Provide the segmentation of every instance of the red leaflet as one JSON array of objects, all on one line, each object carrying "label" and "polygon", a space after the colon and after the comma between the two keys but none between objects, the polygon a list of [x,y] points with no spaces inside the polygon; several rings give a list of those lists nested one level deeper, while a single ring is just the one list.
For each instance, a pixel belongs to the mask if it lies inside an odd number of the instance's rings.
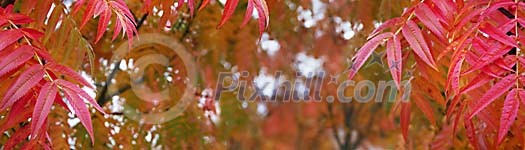
[{"label": "red leaflet", "polygon": [[510,37],[506,35],[506,34],[502,32],[497,28],[496,28],[489,23],[484,23],[486,24],[482,24],[479,29],[483,32],[490,36],[491,38],[496,40],[506,45],[514,47],[517,47],[517,45],[515,41]]},{"label": "red leaflet", "polygon": [[245,26],[249,21],[251,18],[254,11],[254,4],[253,0],[248,0],[248,2],[245,14],[243,21],[242,25],[241,23],[241,28]]},{"label": "red leaflet", "polygon": [[444,13],[447,18],[451,19],[452,15],[457,12],[456,4],[455,6],[452,0],[432,0],[432,1],[442,13]]},{"label": "red leaflet", "polygon": [[22,24],[26,24],[32,22],[32,19],[24,15],[19,14],[17,13],[13,13],[13,5],[10,5],[5,8],[0,8],[0,27],[7,25],[9,22],[7,21],[10,21],[18,25]]},{"label": "red leaflet", "polygon": [[400,86],[402,75],[401,76],[402,70],[402,54],[401,43],[397,35],[393,35],[391,39],[387,41],[386,50],[387,57],[388,63],[392,77],[395,82],[398,89],[400,89]]},{"label": "red leaflet", "polygon": [[4,50],[7,47],[12,44],[16,42],[21,38],[23,37],[23,33],[16,29],[12,29],[14,30],[7,30],[0,32],[0,51]]},{"label": "red leaflet", "polygon": [[202,0],[201,4],[198,10],[200,11],[201,10],[207,6],[209,4],[210,0]]},{"label": "red leaflet", "polygon": [[3,59],[0,63],[0,77],[7,74],[9,72],[10,72],[24,64],[25,62],[29,60],[33,57],[33,53],[30,46],[25,45],[21,47],[20,47],[17,49],[12,53],[5,57],[3,57]]},{"label": "red leaflet", "polygon": [[421,29],[418,27],[416,23],[410,20],[403,26],[402,31],[402,33],[412,49],[413,49],[415,54],[423,61],[432,68],[437,70],[436,66],[427,43],[423,37]]},{"label": "red leaflet", "polygon": [[367,38],[367,40],[368,40],[375,36],[384,30],[388,28],[390,28],[402,22],[403,20],[404,19],[400,17],[396,17],[398,18],[395,18],[388,20],[383,23],[378,27],[371,33],[369,35]]},{"label": "red leaflet", "polygon": [[218,26],[217,27],[217,28],[221,28],[226,22],[226,21],[230,19],[234,12],[238,4],[239,0],[230,0],[226,1],[224,8],[222,17]]},{"label": "red leaflet", "polygon": [[480,74],[473,79],[465,86],[460,90],[460,94],[463,94],[479,87],[487,83],[493,79],[494,78],[486,74],[482,73],[483,74]]},{"label": "red leaflet", "polygon": [[8,119],[4,119],[4,121],[0,123],[0,132],[2,133],[6,130],[23,121],[27,120],[30,116],[33,109],[33,105],[29,105],[29,107],[25,108],[27,101],[32,95],[27,95],[19,101],[16,101],[10,109],[8,114],[6,118],[10,118]]},{"label": "red leaflet", "polygon": [[408,143],[408,132],[410,120],[411,114],[411,104],[408,102],[402,102],[401,105],[400,122],[401,129],[402,131],[403,137],[406,143]]},{"label": "red leaflet", "polygon": [[431,31],[437,36],[441,39],[444,39],[445,32],[446,32],[442,25],[441,25],[437,19],[438,17],[436,16],[428,5],[424,3],[420,3],[415,9],[415,14],[418,18],[425,26],[429,28],[430,32]]},{"label": "red leaflet", "polygon": [[362,47],[360,48],[354,57],[352,66],[348,66],[351,67],[350,72],[348,78],[350,80],[354,77],[356,73],[365,62],[370,56],[375,49],[386,39],[391,37],[394,35],[390,32],[386,32],[379,35],[373,38],[369,41]]},{"label": "red leaflet", "polygon": [[[106,31],[106,27],[107,27],[110,21],[111,17],[111,12],[115,13],[116,17],[113,36],[113,41],[118,34],[123,30],[128,37],[130,46],[134,36],[137,32],[135,27],[136,23],[133,16],[124,1],[120,0],[113,0],[109,1],[103,0],[93,0],[88,2],[86,10],[82,18],[82,22],[80,28],[87,24],[88,21],[94,17],[100,16],[95,42],[98,42]],[[80,6],[84,4],[86,0],[80,0],[75,4],[73,13],[75,13],[79,10]]]},{"label": "red leaflet", "polygon": [[56,80],[55,79],[56,84],[62,87],[63,90],[67,90],[70,91],[76,95],[78,96],[76,97],[82,98],[86,100],[94,106],[100,112],[105,114],[105,112],[103,110],[93,98],[83,90],[81,89],[76,85],[64,80],[60,79]]},{"label": "red leaflet", "polygon": [[10,106],[28,92],[44,77],[44,73],[43,68],[40,64],[35,64],[20,75],[20,76],[14,84],[9,87],[2,100],[0,103],[0,110],[2,110]]},{"label": "red leaflet", "polygon": [[253,0],[258,13],[259,27],[259,35],[262,36],[262,34],[269,23],[269,13],[266,2],[265,0]]},{"label": "red leaflet", "polygon": [[111,10],[107,9],[107,3],[102,3],[103,7],[104,5],[106,9],[102,11],[98,24],[97,31],[97,35],[95,41],[96,44],[102,37],[104,33],[105,32],[111,18]]},{"label": "red leaflet", "polygon": [[447,91],[446,89],[447,92],[451,90],[452,89],[454,94],[458,94],[460,89],[459,84],[460,77],[461,73],[461,69],[463,62],[465,59],[465,55],[464,51],[460,51],[458,55],[452,59],[450,66],[449,64],[449,69],[447,77],[448,77],[446,85]]},{"label": "red leaflet", "polygon": [[[82,99],[73,91],[66,89],[65,88],[64,93],[68,100],[69,104],[71,104],[72,108],[73,109],[75,114],[79,119],[87,131],[90,136],[92,143],[94,142],[93,130],[92,125],[91,116],[89,111]],[[58,81],[57,79],[57,84],[61,86],[64,86]]]},{"label": "red leaflet", "polygon": [[48,70],[49,69],[55,73],[62,74],[68,77],[73,79],[83,85],[92,89],[96,89],[91,85],[91,83],[81,76],[75,71],[68,67],[52,62],[45,64],[45,66]]},{"label": "red leaflet", "polygon": [[47,116],[49,113],[51,109],[51,107],[58,92],[58,90],[55,86],[53,82],[48,82],[41,88],[40,92],[36,101],[35,108],[32,115],[31,126],[31,135],[32,139],[35,139],[38,131],[42,126],[47,118]]},{"label": "red leaflet", "polygon": [[512,87],[517,79],[516,75],[515,74],[511,74],[502,79],[488,90],[480,99],[479,101],[476,101],[477,105],[471,109],[473,110],[471,114],[469,115],[469,119],[471,119],[471,118],[482,110],[496,99],[502,95]]},{"label": "red leaflet", "polygon": [[521,93],[523,94],[523,89],[515,89],[517,88],[513,89],[507,94],[503,107],[500,119],[500,124],[498,132],[497,144],[499,145],[503,140],[504,137],[507,133],[510,127],[514,122],[518,112],[519,104],[519,100],[518,102],[519,97],[518,94]]}]

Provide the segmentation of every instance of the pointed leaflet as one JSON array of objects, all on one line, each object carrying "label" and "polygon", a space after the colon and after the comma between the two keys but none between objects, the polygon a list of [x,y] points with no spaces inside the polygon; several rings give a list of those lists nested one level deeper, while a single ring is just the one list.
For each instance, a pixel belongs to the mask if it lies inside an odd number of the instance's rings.
[{"label": "pointed leaflet", "polygon": [[68,67],[52,62],[45,64],[45,66],[48,70],[49,69],[55,73],[60,74],[62,74],[68,77],[73,79],[77,82],[78,82],[84,86],[94,89],[93,85],[89,82],[83,77],[81,76],[75,71]]},{"label": "pointed leaflet", "polygon": [[226,22],[226,21],[230,19],[234,12],[238,4],[239,0],[227,0],[224,6],[223,14],[219,24],[217,27],[217,28],[221,28]]},{"label": "pointed leaflet", "polygon": [[262,34],[267,26],[268,26],[269,22],[269,12],[267,7],[266,0],[253,0],[258,13],[259,27],[259,35],[262,36]]},{"label": "pointed leaflet", "polygon": [[66,90],[71,91],[77,95],[77,97],[82,98],[86,100],[94,106],[100,112],[105,114],[105,112],[103,110],[93,98],[87,93],[76,85],[64,80],[60,79],[56,80],[55,79],[56,84],[57,84],[62,87],[62,89]]},{"label": "pointed leaflet", "polygon": [[438,37],[441,39],[444,39],[445,34],[444,33],[446,32],[442,25],[440,23],[437,18],[438,18],[427,4],[423,3],[421,3],[416,7],[414,12],[417,18],[431,31]]},{"label": "pointed leaflet", "polygon": [[[518,102],[519,97],[518,95],[519,93],[523,93],[523,89],[512,89],[507,95],[505,99],[500,119],[500,123],[498,132],[497,145],[499,145],[503,140],[509,129],[514,122],[518,112],[519,104],[519,100]],[[517,92],[520,91],[522,92]]]},{"label": "pointed leaflet", "polygon": [[200,11],[204,8],[209,4],[210,0],[202,0],[202,1],[198,10]]},{"label": "pointed leaflet", "polygon": [[[90,112],[83,101],[79,96],[74,93],[76,91],[67,90],[69,89],[64,89],[64,93],[68,99],[68,100],[71,105],[72,109],[73,109],[75,114],[79,119],[83,125],[90,136],[92,143],[94,143],[94,139],[93,132],[91,117]],[[58,81],[57,84],[59,84]]]},{"label": "pointed leaflet", "polygon": [[5,94],[4,97],[0,103],[0,110],[2,110],[10,106],[28,92],[42,79],[43,79],[44,75],[43,67],[38,64],[36,64],[31,67],[21,74],[15,83],[11,85]]},{"label": "pointed leaflet", "polygon": [[436,69],[437,71],[436,65],[433,59],[433,57],[427,44],[422,34],[422,32],[415,22],[414,22],[410,20],[402,27],[402,31],[403,35],[416,55],[424,62],[434,69]]},{"label": "pointed leaflet", "polygon": [[0,63],[0,77],[1,77],[9,72],[22,65],[33,57],[33,53],[30,46],[25,45],[21,47],[20,47],[17,49],[12,53],[5,57],[3,57],[1,62]]},{"label": "pointed leaflet", "polygon": [[352,79],[355,75],[356,73],[365,62],[372,53],[384,40],[393,36],[394,35],[390,32],[386,32],[386,33],[381,34],[373,38],[364,45],[358,51],[354,57],[353,63],[350,70],[349,74],[348,79]]},{"label": "pointed leaflet", "polygon": [[0,133],[4,133],[4,131],[17,125],[21,122],[27,121],[31,114],[33,109],[33,105],[29,105],[29,107],[25,108],[28,98],[29,100],[31,95],[26,95],[22,100],[15,102],[11,108],[10,109],[5,119],[4,118],[0,124]]},{"label": "pointed leaflet", "polygon": [[367,41],[368,40],[375,36],[384,30],[388,28],[390,28],[398,24],[404,20],[400,17],[396,17],[398,18],[394,18],[386,21],[380,25],[380,26],[373,30],[373,32],[369,34],[369,36],[367,37]]},{"label": "pointed leaflet", "polygon": [[483,32],[487,34],[491,38],[496,40],[506,45],[514,47],[517,47],[515,40],[508,36],[497,28],[493,26],[489,23],[484,23],[486,24],[481,25],[479,29]]},{"label": "pointed leaflet", "polygon": [[7,47],[12,44],[16,42],[21,38],[23,37],[23,33],[19,31],[21,30],[15,29],[11,29],[13,30],[8,30],[0,32],[0,51],[4,50]]},{"label": "pointed leaflet", "polygon": [[499,97],[500,96],[502,95],[507,91],[513,86],[517,79],[516,75],[514,74],[510,74],[502,79],[497,83],[490,88],[478,101],[476,101],[477,104],[471,109],[473,110],[469,117],[469,119],[470,119]]},{"label": "pointed leaflet", "polygon": [[395,82],[398,89],[400,89],[400,84],[402,76],[401,74],[402,68],[402,54],[401,43],[397,35],[393,35],[391,39],[387,41],[386,50],[388,63],[389,67],[392,77]]},{"label": "pointed leaflet", "polygon": [[103,11],[100,16],[97,29],[97,33],[96,37],[95,42],[96,43],[101,39],[106,31],[106,29],[108,25],[111,18],[111,10],[107,8],[107,3],[102,3],[102,5],[107,9],[103,10]]},{"label": "pointed leaflet", "polygon": [[241,28],[245,26],[248,23],[252,16],[254,9],[254,4],[253,0],[248,0],[248,2],[245,14],[243,21],[242,25],[241,23]]},{"label": "pointed leaflet", "polygon": [[38,131],[42,126],[47,118],[47,116],[49,113],[51,109],[51,107],[58,92],[58,90],[55,86],[53,82],[47,82],[41,89],[36,102],[35,104],[35,108],[32,115],[31,126],[31,136],[34,140],[35,139]]},{"label": "pointed leaflet", "polygon": [[411,113],[411,109],[410,111],[411,104],[408,102],[402,102],[401,105],[400,122],[400,124],[404,140],[405,140],[405,143],[408,143],[408,131],[410,119]]},{"label": "pointed leaflet", "polygon": [[460,77],[461,73],[461,68],[463,63],[465,59],[465,54],[467,54],[463,51],[458,51],[459,54],[454,57],[450,64],[448,73],[447,78],[448,78],[447,81],[446,86],[447,90],[445,91],[449,92],[451,89],[454,94],[459,94],[460,89],[459,84]]}]

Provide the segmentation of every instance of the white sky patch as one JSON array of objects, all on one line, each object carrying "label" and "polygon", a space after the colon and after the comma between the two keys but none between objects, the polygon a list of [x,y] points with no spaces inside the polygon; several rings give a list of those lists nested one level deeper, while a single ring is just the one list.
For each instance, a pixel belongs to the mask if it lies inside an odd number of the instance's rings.
[{"label": "white sky patch", "polygon": [[[86,73],[87,72],[82,71],[81,73],[80,71],[80,74],[85,80],[89,82],[91,86],[95,87],[94,82],[94,81],[91,76]],[[83,90],[87,92],[90,97],[95,98],[96,96],[96,92],[95,90],[84,86],[85,87],[82,87]]]},{"label": "white sky patch", "polygon": [[265,51],[268,55],[273,56],[279,51],[280,47],[280,45],[278,41],[276,40],[272,40],[269,38],[269,34],[265,33],[264,32],[261,38],[261,49]]},{"label": "white sky patch", "polygon": [[259,74],[254,80],[254,85],[258,88],[262,90],[262,94],[265,96],[270,97],[274,95],[274,91],[275,87],[281,84],[285,80],[281,78],[281,79],[277,81],[280,83],[276,83],[276,78],[272,75],[267,74],[265,68],[262,68]]},{"label": "white sky patch", "polygon": [[308,78],[310,78],[318,75],[322,72],[324,72],[324,66],[323,68],[324,59],[322,58],[316,58],[312,56],[306,55],[306,53],[304,52],[302,52],[296,55],[296,63],[294,64],[295,68],[305,76]]},{"label": "white sky patch", "polygon": [[118,96],[113,96],[111,99],[111,105],[109,105],[109,108],[112,113],[116,113],[123,112],[124,110],[124,106],[123,108],[124,103],[122,99]]},{"label": "white sky patch", "polygon": [[80,123],[80,119],[79,119],[75,117],[76,118],[69,118],[67,121],[67,122],[69,126],[69,127],[73,128],[74,127]]},{"label": "white sky patch", "polygon": [[360,23],[354,24],[348,21],[344,21],[339,17],[335,17],[333,18],[334,22],[338,25],[335,28],[336,32],[341,33],[343,38],[347,40],[348,40],[355,36],[355,34],[363,29],[363,24]]},{"label": "white sky patch", "polygon": [[318,21],[319,21],[325,18],[326,6],[326,4],[319,0],[312,0],[312,9],[310,10],[302,8],[304,7],[299,6],[297,10],[298,14],[299,14],[297,18],[300,21],[304,21],[303,26],[307,28],[310,28],[316,25]]},{"label": "white sky patch", "polygon": [[268,109],[265,103],[257,103],[257,114],[264,117],[265,116],[268,114]]}]

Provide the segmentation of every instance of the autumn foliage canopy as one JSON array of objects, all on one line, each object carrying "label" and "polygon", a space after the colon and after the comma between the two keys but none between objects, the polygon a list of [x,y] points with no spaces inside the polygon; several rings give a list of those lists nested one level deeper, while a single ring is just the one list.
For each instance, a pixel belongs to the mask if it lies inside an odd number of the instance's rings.
[{"label": "autumn foliage canopy", "polygon": [[[182,148],[247,148],[259,146],[266,148],[307,147],[298,143],[308,143],[315,147],[349,149],[380,145],[382,140],[407,149],[425,147],[434,149],[451,147],[480,149],[495,148],[522,148],[525,141],[523,136],[524,110],[519,108],[525,104],[525,54],[522,50],[525,42],[525,2],[517,0],[404,0],[397,6],[388,1],[373,0],[323,2],[318,0],[307,1],[257,0],[229,0],[222,2],[211,0],[83,0],[71,1],[41,0],[4,0],[0,9],[0,131],[0,142],[4,149],[23,148],[63,149],[92,147],[97,148],[125,148],[148,145],[153,148],[177,147]],[[218,72],[246,70],[252,74],[263,74],[267,71],[285,70],[285,74],[296,74],[289,68],[292,59],[307,55],[300,51],[330,60],[325,63],[326,71],[333,74],[350,67],[347,80],[367,80],[372,69],[365,67],[371,56],[384,49],[386,56],[379,58],[386,61],[387,72],[401,93],[405,90],[411,90],[410,95],[400,95],[397,99],[407,96],[410,100],[371,104],[331,102],[275,103],[260,101],[253,103],[238,102],[235,95],[229,95],[216,102],[211,99]],[[199,79],[197,98],[203,101],[202,106],[190,107],[183,116],[162,125],[153,125],[130,121],[112,107],[124,99],[141,110],[164,110],[173,103],[149,104],[132,103],[138,97],[129,91],[127,76],[117,73],[126,71],[121,63],[107,62],[118,43],[125,42],[131,48],[136,36],[147,32],[160,32],[178,39],[188,47],[197,64]],[[337,24],[346,14],[349,23],[358,24],[354,38],[340,38]],[[263,43],[274,40],[270,36],[281,39],[278,55],[262,54],[261,49],[267,49]],[[368,6],[373,10],[391,8],[390,17],[362,14]],[[151,46],[130,57],[157,52],[168,54],[164,47]],[[309,7],[313,8],[308,15],[312,15],[318,26],[307,25],[302,11]],[[322,95],[333,95],[337,89],[324,84]],[[145,72],[154,77],[164,76],[158,67]],[[143,80],[150,86],[164,87],[154,82],[157,78],[147,79]],[[169,80],[169,86],[178,87],[185,83]],[[110,84],[117,86],[116,93],[109,93]],[[315,17],[316,13],[327,10],[327,16]],[[76,117],[82,126],[69,125]],[[408,79],[411,89],[405,89],[404,81]],[[345,56],[351,59],[346,67]],[[327,8],[319,9],[314,5],[321,5]],[[253,17],[258,21],[250,26]],[[419,137],[432,139],[427,142]],[[421,129],[422,134],[413,132]],[[173,59],[176,68],[178,61]],[[95,96],[88,91],[95,91]]]}]

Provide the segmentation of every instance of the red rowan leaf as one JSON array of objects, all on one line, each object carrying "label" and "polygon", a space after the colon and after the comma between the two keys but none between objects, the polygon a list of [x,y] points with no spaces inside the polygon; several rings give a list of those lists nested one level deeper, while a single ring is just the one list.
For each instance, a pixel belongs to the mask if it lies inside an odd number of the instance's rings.
[{"label": "red rowan leaf", "polygon": [[453,90],[451,91],[455,94],[458,94],[460,89],[459,84],[459,83],[461,72],[462,65],[465,58],[465,53],[463,52],[459,52],[460,54],[453,58],[449,66],[449,71],[448,71],[446,87],[447,88],[446,92],[447,91]]},{"label": "red rowan leaf", "polygon": [[411,112],[411,104],[407,102],[402,102],[401,105],[400,122],[400,124],[404,140],[405,140],[405,143],[408,143],[408,131],[410,122]]},{"label": "red rowan leaf", "polygon": [[0,32],[0,51],[4,50],[7,47],[12,44],[16,42],[21,38],[23,37],[23,33],[18,30],[14,29],[16,30],[7,30]]},{"label": "red rowan leaf", "polygon": [[525,92],[523,89],[517,89],[515,88],[510,91],[507,95],[505,99],[500,119],[500,124],[498,132],[497,145],[499,145],[503,140],[509,129],[514,122],[518,112],[519,106],[519,100],[518,102],[519,97],[518,94],[521,93]]},{"label": "red rowan leaf", "polygon": [[245,26],[250,20],[254,11],[254,4],[253,0],[248,0],[248,2],[245,14],[243,21],[242,25],[241,23],[241,28]]},{"label": "red rowan leaf", "polygon": [[188,3],[188,7],[190,11],[190,16],[193,17],[194,16],[195,2],[194,0],[188,0],[187,5]]},{"label": "red rowan leaf", "polygon": [[373,38],[360,48],[354,57],[353,66],[348,66],[352,68],[349,72],[349,74],[348,79],[352,79],[368,58],[372,53],[384,40],[393,36],[394,35],[390,32],[386,32],[379,35]]},{"label": "red rowan leaf", "polygon": [[204,8],[209,4],[210,0],[202,0],[201,4],[198,10],[200,11]]},{"label": "red rowan leaf", "polygon": [[462,94],[468,92],[481,86],[489,82],[494,78],[486,74],[482,73],[483,74],[480,74],[473,79],[465,86],[460,90],[460,94]]},{"label": "red rowan leaf", "polygon": [[491,50],[487,52],[478,57],[477,61],[473,64],[471,64],[472,67],[466,70],[463,74],[466,74],[479,70],[484,67],[490,64],[499,58],[500,58],[512,49],[513,48],[507,47],[509,46],[499,47],[502,45],[496,44],[489,49]]},{"label": "red rowan leaf", "polygon": [[55,63],[51,62],[53,63],[48,63],[45,65],[47,69],[49,69],[55,73],[63,74],[64,75],[75,80],[77,82],[78,82],[84,86],[88,87],[92,89],[95,89],[90,82],[88,82],[85,78],[81,76],[75,71],[68,67]]},{"label": "red rowan leaf", "polygon": [[401,43],[399,39],[395,34],[391,39],[387,41],[386,50],[387,57],[388,63],[392,77],[395,82],[398,89],[400,89],[400,86],[402,75],[401,76],[402,70],[402,50]]},{"label": "red rowan leaf", "polygon": [[35,64],[20,75],[16,82],[12,85],[9,88],[5,94],[0,104],[0,110],[2,110],[10,106],[24,95],[31,90],[31,88],[35,87],[39,81],[43,79],[44,75],[43,67],[39,64]]},{"label": "red rowan leaf", "polygon": [[18,48],[12,53],[1,59],[3,60],[0,60],[0,77],[7,74],[9,72],[10,72],[24,64],[27,61],[31,59],[34,55],[32,50],[32,47],[25,45]]},{"label": "red rowan leaf", "polygon": [[443,14],[444,12],[446,17],[451,18],[453,14],[453,13],[457,12],[457,10],[456,5],[451,1],[453,0],[432,0],[432,1]]},{"label": "red rowan leaf", "polygon": [[253,0],[254,2],[255,7],[258,13],[259,27],[259,35],[262,36],[262,34],[267,26],[268,26],[269,22],[269,12],[267,7],[266,0]]},{"label": "red rowan leaf", "polygon": [[35,139],[38,131],[42,126],[47,118],[47,116],[49,113],[51,109],[51,107],[58,92],[58,90],[55,86],[53,82],[47,82],[41,89],[35,104],[35,108],[32,114],[31,127],[31,135],[32,139]]},{"label": "red rowan leaf", "polygon": [[[68,90],[64,90],[64,92],[66,96],[68,99],[68,101],[71,105],[72,109],[73,109],[75,114],[79,119],[87,131],[90,136],[92,143],[94,142],[93,130],[92,125],[91,117],[90,113],[83,100],[78,95],[73,92],[75,91]],[[59,84],[59,82],[56,83]]]},{"label": "red rowan leaf", "polygon": [[9,22],[10,21],[17,25],[26,24],[32,22],[33,20],[29,17],[28,16],[16,13],[13,12],[13,5],[9,5],[4,9],[5,8],[0,8],[0,27],[7,25]]},{"label": "red rowan leaf", "polygon": [[420,3],[415,9],[415,11],[414,11],[417,18],[437,36],[441,39],[444,39],[446,31],[437,19],[438,18],[427,4],[423,3]]},{"label": "red rowan leaf", "polygon": [[239,0],[227,0],[224,6],[223,14],[219,24],[217,27],[217,28],[221,28],[226,22],[226,21],[230,19],[234,12],[238,4]]},{"label": "red rowan leaf", "polygon": [[367,40],[368,40],[375,36],[384,30],[388,28],[390,28],[402,22],[403,20],[404,19],[400,17],[396,17],[398,18],[395,18],[388,20],[383,23],[378,27],[372,31],[367,38]]},{"label": "red rowan leaf", "polygon": [[34,40],[38,40],[39,38],[44,36],[44,33],[40,32],[40,31],[29,28],[20,28],[20,29],[25,36],[29,38]]},{"label": "red rowan leaf", "polygon": [[14,126],[21,122],[25,121],[29,118],[31,114],[33,109],[33,105],[29,105],[29,107],[25,108],[28,98],[29,100],[32,95],[27,95],[19,101],[16,101],[10,109],[10,110],[6,117],[0,125],[0,133],[2,133],[6,130],[13,127]]},{"label": "red rowan leaf", "polygon": [[101,4],[104,5],[106,8],[102,13],[101,12],[100,18],[98,24],[97,31],[97,35],[95,41],[96,44],[103,36],[104,32],[105,32],[108,25],[110,21],[111,17],[111,10],[107,9],[107,6],[108,7],[106,3]]},{"label": "red rowan leaf", "polygon": [[60,86],[65,90],[71,91],[72,92],[79,96],[79,98],[82,98],[86,100],[94,106],[100,112],[105,114],[104,110],[100,107],[96,101],[87,93],[76,85],[67,81],[60,79],[56,80],[55,79],[56,84]]},{"label": "red rowan leaf", "polygon": [[499,97],[502,95],[512,87],[517,79],[516,75],[514,74],[510,74],[491,87],[480,99],[480,100],[476,102],[477,104],[472,108],[473,112],[469,115],[469,119],[470,119]]},{"label": "red rowan leaf", "polygon": [[516,47],[517,45],[515,41],[510,37],[506,35],[506,34],[502,32],[497,28],[488,23],[484,23],[486,24],[481,25],[479,29],[483,32],[487,34],[491,38],[496,40],[504,44],[509,46]]},{"label": "red rowan leaf", "polygon": [[402,32],[405,38],[416,55],[424,62],[432,68],[437,70],[436,65],[433,59],[433,57],[427,44],[427,43],[423,37],[421,29],[418,27],[416,23],[410,20],[402,27]]}]

